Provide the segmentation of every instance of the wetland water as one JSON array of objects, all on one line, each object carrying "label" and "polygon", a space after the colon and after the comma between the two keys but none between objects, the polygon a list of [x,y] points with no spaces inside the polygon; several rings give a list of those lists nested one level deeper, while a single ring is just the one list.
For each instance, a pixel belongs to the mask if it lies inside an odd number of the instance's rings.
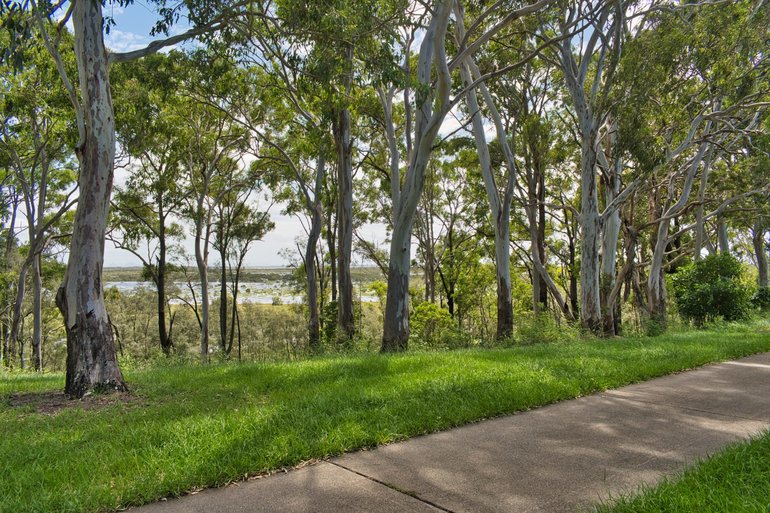
[{"label": "wetland water", "polygon": [[[291,269],[256,269],[243,274],[246,279],[239,284],[238,297],[238,304],[301,304],[304,300],[304,296],[290,281]],[[150,281],[141,281],[137,279],[141,274],[141,269],[123,269],[117,270],[105,269],[105,291],[113,288],[122,294],[131,294],[141,292],[155,293],[155,285]],[[354,299],[363,302],[375,302],[379,299],[372,292],[370,285],[376,277],[370,268],[362,268],[354,278]],[[192,301],[193,295],[200,300],[200,282],[192,282],[192,291],[187,281],[171,279],[168,294],[171,304],[180,304],[183,300]],[[219,281],[209,281],[209,294],[213,302],[219,297],[220,285]]]}]

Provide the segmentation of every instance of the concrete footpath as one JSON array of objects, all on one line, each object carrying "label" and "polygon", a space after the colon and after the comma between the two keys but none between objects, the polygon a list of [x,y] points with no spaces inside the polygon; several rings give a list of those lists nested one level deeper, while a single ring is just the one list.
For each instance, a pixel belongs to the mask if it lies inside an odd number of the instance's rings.
[{"label": "concrete footpath", "polygon": [[643,483],[651,484],[731,442],[752,436],[770,428],[770,352],[666,377],[414,439],[371,450],[352,453],[296,470],[133,509],[135,513],[369,512],[505,512],[514,513],[591,511],[592,505],[622,493],[632,492]]}]

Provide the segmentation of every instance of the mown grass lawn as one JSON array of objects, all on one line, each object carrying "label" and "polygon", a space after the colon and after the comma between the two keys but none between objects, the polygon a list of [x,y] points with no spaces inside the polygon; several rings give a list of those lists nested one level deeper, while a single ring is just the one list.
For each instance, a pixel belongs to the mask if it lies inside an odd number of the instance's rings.
[{"label": "mown grass lawn", "polygon": [[637,495],[622,498],[596,509],[598,513],[689,513],[693,512],[724,513],[770,513],[770,431],[746,443],[738,443],[690,468],[677,477],[665,480],[657,486],[645,489]]},{"label": "mown grass lawn", "polygon": [[127,373],[133,396],[129,401],[109,401],[101,408],[87,409],[80,403],[53,413],[38,413],[33,405],[11,406],[20,393],[53,391],[63,387],[63,377],[18,375],[0,378],[0,512],[58,511],[87,512],[115,509],[230,481],[362,447],[381,444],[490,417],[526,409],[713,362],[770,350],[769,328],[755,325],[731,331],[699,331],[657,337],[560,343],[505,349],[317,358],[303,362],[166,368]]}]

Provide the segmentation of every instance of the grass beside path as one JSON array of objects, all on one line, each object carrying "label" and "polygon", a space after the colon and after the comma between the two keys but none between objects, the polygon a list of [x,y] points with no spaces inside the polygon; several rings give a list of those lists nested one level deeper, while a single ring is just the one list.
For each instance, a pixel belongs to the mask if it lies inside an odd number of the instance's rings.
[{"label": "grass beside path", "polygon": [[738,443],[685,471],[677,478],[664,480],[657,486],[643,489],[638,495],[623,497],[612,503],[597,508],[597,513],[686,513],[697,512],[720,513],[770,513],[770,431],[748,442]]},{"label": "grass beside path", "polygon": [[11,406],[20,393],[57,390],[63,386],[63,376],[15,376],[0,379],[0,512],[31,511],[89,512],[115,509],[234,480],[312,459],[393,441],[502,414],[514,412],[714,362],[770,350],[768,324],[729,331],[699,331],[657,337],[562,343],[505,349],[318,358],[297,363],[224,365],[156,369],[126,374],[134,396],[130,401],[109,401],[97,408],[75,407],[39,414],[33,405]]}]

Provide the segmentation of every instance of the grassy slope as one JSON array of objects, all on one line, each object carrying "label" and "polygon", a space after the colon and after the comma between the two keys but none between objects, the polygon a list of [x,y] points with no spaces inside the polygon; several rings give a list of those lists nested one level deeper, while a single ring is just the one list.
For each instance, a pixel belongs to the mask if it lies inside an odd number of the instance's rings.
[{"label": "grassy slope", "polygon": [[12,407],[1,397],[21,391],[56,389],[63,386],[61,376],[21,377],[0,380],[0,468],[4,469],[0,484],[0,511],[97,511],[145,502],[197,488],[225,483],[241,477],[366,446],[380,444],[493,416],[525,409],[720,360],[770,350],[770,335],[757,327],[739,332],[697,332],[654,338],[543,345],[511,349],[321,358],[298,363],[171,368],[131,373],[127,377],[139,401],[93,411],[71,408],[52,416]]},{"label": "grassy slope", "polygon": [[770,432],[749,442],[736,444],[684,472],[678,479],[666,480],[657,486],[645,489],[638,495],[622,498],[609,505],[596,509],[601,513],[685,513],[698,512],[721,513],[767,513],[770,509]]}]

